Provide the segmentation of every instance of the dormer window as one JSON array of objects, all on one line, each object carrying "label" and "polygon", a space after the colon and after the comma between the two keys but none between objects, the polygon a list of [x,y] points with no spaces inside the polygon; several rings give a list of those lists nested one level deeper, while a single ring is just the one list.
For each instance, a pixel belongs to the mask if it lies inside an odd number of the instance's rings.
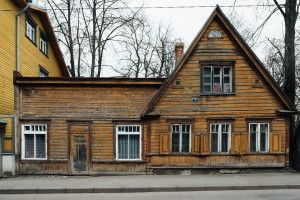
[{"label": "dormer window", "polygon": [[222,37],[221,33],[217,30],[213,30],[208,34],[208,38],[222,38]]}]

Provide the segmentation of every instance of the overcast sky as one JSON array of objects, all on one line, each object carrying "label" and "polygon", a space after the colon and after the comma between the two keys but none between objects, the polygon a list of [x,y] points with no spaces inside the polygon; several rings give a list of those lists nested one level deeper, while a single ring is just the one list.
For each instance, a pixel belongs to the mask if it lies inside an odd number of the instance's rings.
[{"label": "overcast sky", "polygon": [[[275,8],[275,5],[270,7],[256,7],[258,1],[265,2],[268,0],[131,0],[130,7],[139,7],[144,4],[144,12],[153,23],[163,22],[165,24],[170,24],[173,28],[175,38],[181,38],[185,45],[185,51],[200,30],[216,6],[218,4],[227,17],[234,13],[239,18],[243,20],[246,26],[248,26],[253,30],[266,19],[271,10]],[[283,18],[278,10],[270,19],[264,28],[257,46],[254,50],[260,59],[263,59],[264,43],[259,43],[267,37],[271,38],[276,37],[283,37],[283,29],[284,25]],[[34,2],[40,5],[44,5],[45,0],[35,0]],[[283,4],[286,0],[278,0],[279,4]]]}]

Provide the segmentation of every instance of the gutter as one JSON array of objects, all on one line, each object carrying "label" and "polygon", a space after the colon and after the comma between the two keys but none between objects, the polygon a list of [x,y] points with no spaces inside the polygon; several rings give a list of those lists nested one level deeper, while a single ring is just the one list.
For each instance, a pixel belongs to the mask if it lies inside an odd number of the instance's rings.
[{"label": "gutter", "polygon": [[16,41],[17,39],[16,44],[16,71],[19,72],[20,72],[20,16],[26,12],[31,6],[31,1],[29,1],[26,7],[21,11],[17,14],[16,18],[17,22],[15,23],[17,23],[16,32]]}]

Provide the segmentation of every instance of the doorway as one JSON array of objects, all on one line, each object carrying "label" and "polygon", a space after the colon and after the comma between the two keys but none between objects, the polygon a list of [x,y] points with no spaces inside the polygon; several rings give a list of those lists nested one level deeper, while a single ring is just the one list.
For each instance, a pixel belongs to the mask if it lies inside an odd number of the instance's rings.
[{"label": "doorway", "polygon": [[90,147],[89,142],[90,132],[90,128],[89,124],[71,124],[69,127],[70,133],[70,160],[69,158],[71,173],[74,174],[89,174],[90,164]]}]

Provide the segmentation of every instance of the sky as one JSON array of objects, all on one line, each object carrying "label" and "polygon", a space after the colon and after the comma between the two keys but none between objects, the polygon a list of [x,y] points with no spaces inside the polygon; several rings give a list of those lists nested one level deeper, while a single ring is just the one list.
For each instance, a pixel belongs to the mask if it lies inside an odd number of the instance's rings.
[{"label": "sky", "polygon": [[[258,1],[265,2],[268,0],[183,0],[131,0],[130,7],[139,7],[144,5],[143,11],[153,23],[157,23],[161,22],[165,24],[170,24],[173,29],[175,37],[181,39],[185,44],[185,50],[186,50],[211,14],[217,4],[219,5],[227,17],[234,13],[236,17],[240,19],[244,22],[244,26],[248,26],[254,31],[267,17],[271,10],[276,7],[256,7]],[[264,45],[262,42],[267,37],[272,38],[274,37],[282,39],[284,23],[283,18],[279,12],[276,12],[270,19],[263,30],[259,39],[256,44],[259,44],[252,48],[259,58],[263,60],[264,52]],[[45,0],[36,0],[33,2],[43,6]],[[277,0],[282,5],[285,1],[283,0]],[[272,4],[273,1],[269,0]]]}]

